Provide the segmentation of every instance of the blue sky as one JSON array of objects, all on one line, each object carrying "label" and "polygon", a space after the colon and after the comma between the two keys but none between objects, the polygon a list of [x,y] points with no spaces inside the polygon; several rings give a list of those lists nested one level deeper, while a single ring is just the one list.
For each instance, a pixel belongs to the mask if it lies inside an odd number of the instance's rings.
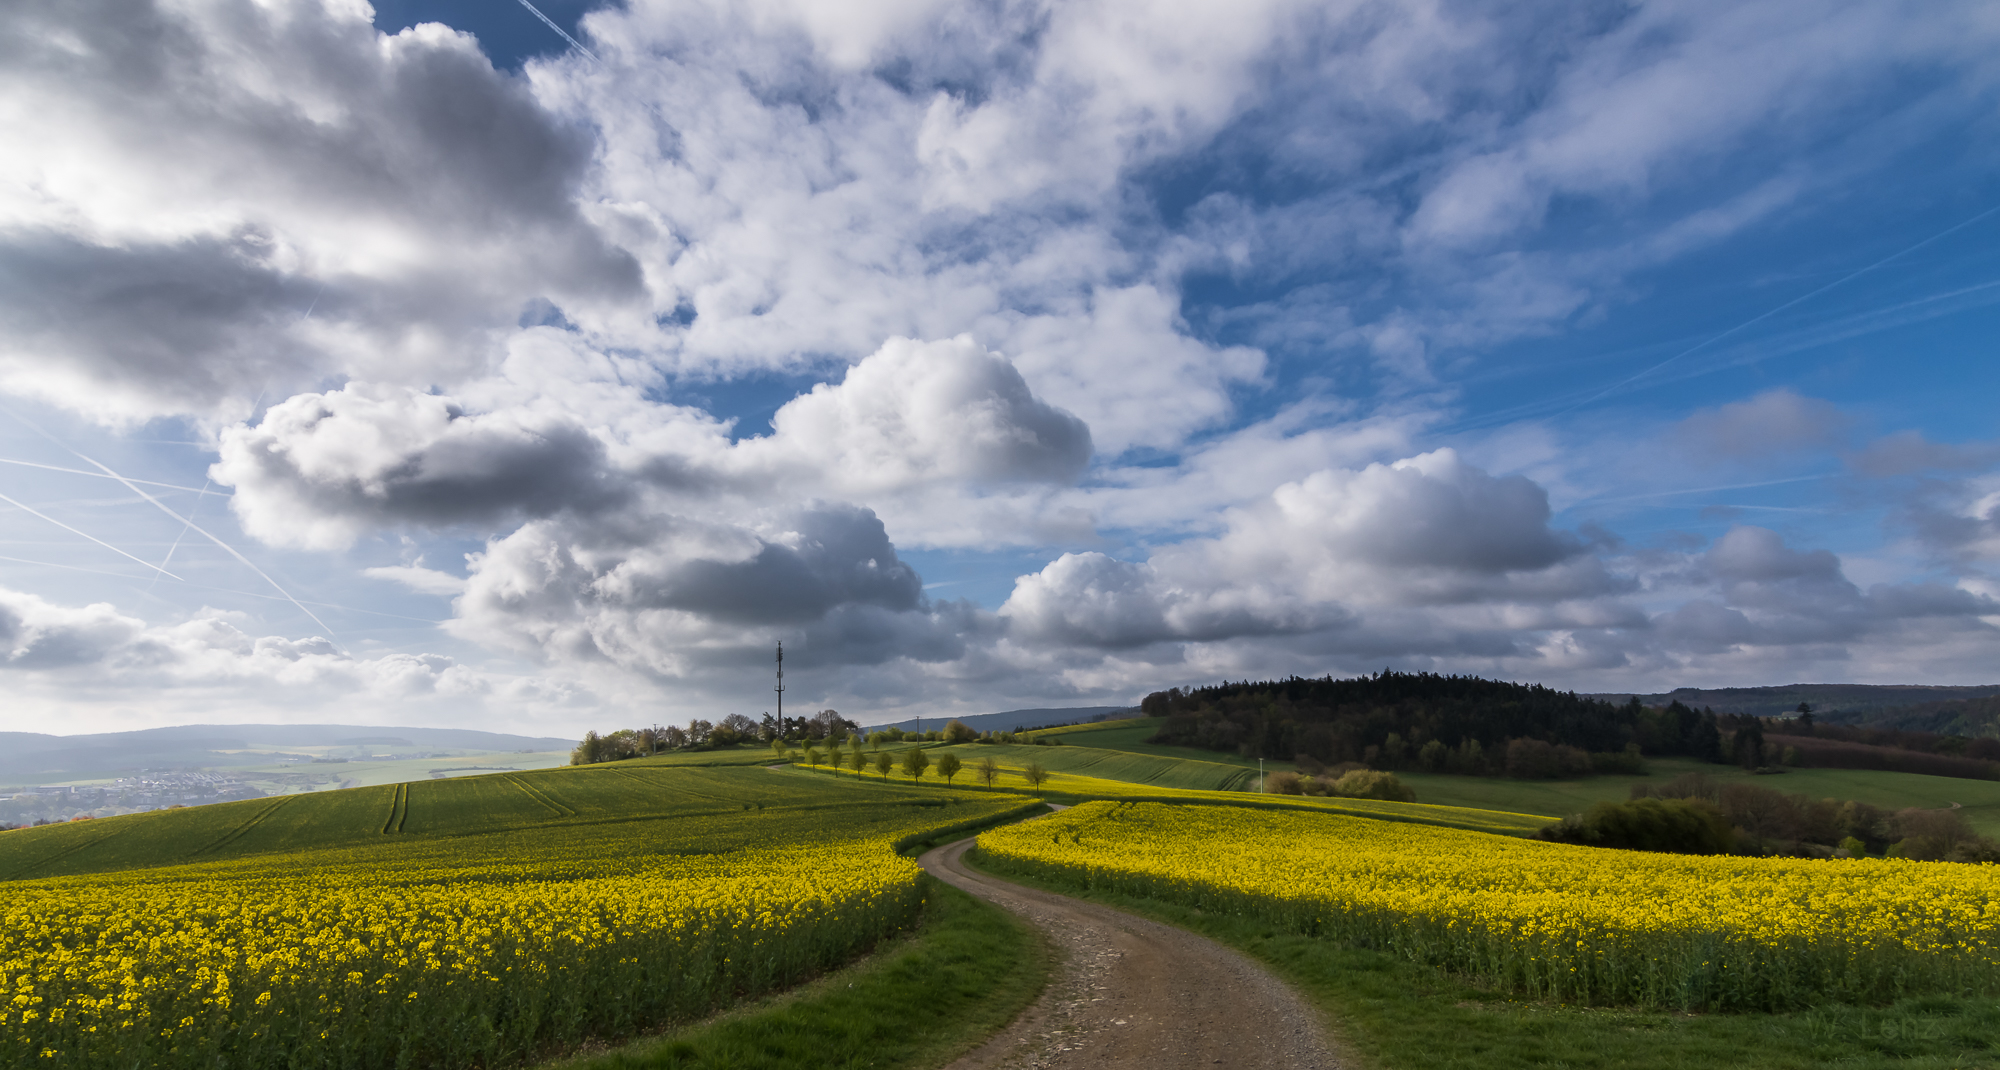
[{"label": "blue sky", "polygon": [[15,698],[0,728],[65,732],[205,720],[336,719],[566,730],[762,710],[769,646],[786,641],[796,700],[871,717],[1129,701],[1168,685],[1275,674],[1426,668],[1608,691],[1815,681],[1987,684],[2000,644],[2000,439],[1993,426],[2000,291],[1995,18],[1985,5],[1636,3],[1599,5],[947,3],[542,3],[586,57],[517,3],[133,4],[118,20],[33,4],[1,77],[11,100],[0,205],[0,645]]}]

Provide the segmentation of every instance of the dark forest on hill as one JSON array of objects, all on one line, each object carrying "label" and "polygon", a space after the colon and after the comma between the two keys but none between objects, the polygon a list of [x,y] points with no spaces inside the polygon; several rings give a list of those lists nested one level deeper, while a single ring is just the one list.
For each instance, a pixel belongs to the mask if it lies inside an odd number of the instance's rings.
[{"label": "dark forest on hill", "polygon": [[1544,687],[1464,676],[1386,671],[1372,676],[1229,683],[1183,691],[1178,688],[1149,695],[1141,706],[1145,714],[1166,719],[1152,741],[1278,759],[1306,756],[1324,763],[1362,762],[1379,767],[1475,773],[1514,771],[1509,765],[1556,763],[1559,772],[1605,771],[1636,758],[1631,746],[1651,755],[1684,755],[1712,760],[1721,758],[1721,738],[1714,715],[1676,702],[1658,710],[1633,701],[1618,705]]}]

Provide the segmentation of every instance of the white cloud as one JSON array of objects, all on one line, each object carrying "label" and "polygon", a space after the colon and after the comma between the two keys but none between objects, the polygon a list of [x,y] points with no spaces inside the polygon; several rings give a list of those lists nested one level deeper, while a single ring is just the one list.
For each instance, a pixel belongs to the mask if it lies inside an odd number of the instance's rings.
[{"label": "white cloud", "polygon": [[244,414],[262,390],[284,394],[336,374],[420,385],[482,368],[488,334],[511,323],[525,301],[545,295],[579,311],[615,307],[641,293],[635,264],[587,223],[574,196],[591,151],[588,139],[540,109],[521,85],[495,72],[472,38],[431,23],[388,38],[374,32],[366,5],[336,2],[158,4],[136,0],[112,12],[57,2],[16,8],[0,77],[0,135],[11,148],[0,163],[0,340],[0,386],[107,420]]},{"label": "white cloud", "polygon": [[415,565],[407,566],[381,566],[362,569],[362,575],[399,584],[421,593],[441,595],[455,595],[463,592],[466,585],[465,578],[448,573]]},{"label": "white cloud", "polygon": [[[511,698],[527,681],[470,667],[442,654],[392,651],[362,657],[346,653],[325,637],[254,636],[242,629],[250,623],[240,615],[206,608],[177,623],[153,624],[104,603],[70,607],[23,592],[0,589],[0,672],[20,714],[40,719],[64,709],[61,726],[71,728],[137,721],[155,724],[214,715],[218,699],[233,708],[239,695],[256,693],[260,712],[351,716],[355,699],[366,699],[392,716],[423,712],[444,716],[480,708],[496,695],[507,699],[496,712],[515,724],[537,707]],[[44,730],[57,722],[35,720]]]}]

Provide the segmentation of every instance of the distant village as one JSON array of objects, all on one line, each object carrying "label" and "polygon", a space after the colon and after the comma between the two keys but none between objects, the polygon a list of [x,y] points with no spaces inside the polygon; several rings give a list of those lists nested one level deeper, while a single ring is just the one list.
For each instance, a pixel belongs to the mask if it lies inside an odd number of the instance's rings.
[{"label": "distant village", "polygon": [[[14,829],[74,820],[110,817],[146,811],[265,797],[269,792],[231,773],[181,769],[177,770],[144,770],[108,783],[44,786],[0,786],[0,829]],[[344,765],[352,761],[387,761],[454,757],[454,751],[419,751],[406,753],[374,753],[319,757],[306,754],[274,754],[270,760],[277,765],[313,766]],[[283,790],[312,790],[328,779],[326,773],[318,776],[260,773],[254,778],[275,783]],[[353,783],[332,772],[332,786],[346,786]]]},{"label": "distant village", "polygon": [[199,772],[149,772],[119,779],[107,785],[46,786],[0,789],[0,826],[14,828],[86,818],[101,818],[149,810],[262,797],[266,793],[228,774]]}]

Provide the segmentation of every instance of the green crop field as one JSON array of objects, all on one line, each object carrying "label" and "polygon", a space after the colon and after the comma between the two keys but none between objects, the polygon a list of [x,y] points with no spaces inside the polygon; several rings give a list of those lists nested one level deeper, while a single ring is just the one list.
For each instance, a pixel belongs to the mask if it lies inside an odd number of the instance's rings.
[{"label": "green crop field", "polygon": [[[1417,791],[1419,802],[1539,816],[1552,821],[1587,809],[1593,802],[1627,800],[1634,783],[1661,784],[1682,772],[1700,772],[1721,782],[1748,781],[1783,792],[1859,801],[1893,810],[1911,807],[1934,809],[1960,804],[1969,822],[1982,835],[2000,837],[2000,781],[1984,781],[1870,770],[1792,769],[1780,774],[1752,774],[1735,767],[1675,758],[1648,758],[1650,776],[1610,775],[1558,780],[1521,780],[1398,771],[1398,778]],[[1187,759],[1209,766],[1220,764],[1255,770],[1256,760],[1191,748],[1159,746],[1145,742],[1158,728],[1158,719],[1139,718],[1046,730],[1034,736],[1060,736],[1064,747],[1034,748],[1037,756],[1072,747],[1119,751],[1166,760]],[[1266,761],[1266,773],[1292,769],[1290,762]],[[1108,765],[1089,775],[1119,780]],[[1064,768],[1046,759],[1039,759],[1051,770]]]},{"label": "green crop field", "polygon": [[[1131,718],[1120,720],[1042,730],[1028,734],[1033,737],[1059,739],[1062,745],[1088,747],[1156,757],[1226,765],[1251,772],[1253,780],[1259,765],[1258,759],[1189,747],[1158,745],[1147,742],[1158,730],[1160,718]],[[1291,761],[1268,759],[1261,763],[1266,774],[1296,769]]]},{"label": "green crop field", "polygon": [[[434,837],[455,838],[534,828],[726,815],[745,810],[872,809],[907,799],[937,803],[954,797],[934,790],[894,785],[894,799],[884,799],[880,785],[784,776],[742,763],[713,768],[662,758],[514,774],[508,773],[294,795],[46,826],[0,834],[0,881],[230,859],[335,847],[395,847]],[[737,756],[768,762],[768,753]]]},{"label": "green crop field", "polygon": [[1624,801],[1635,784],[1661,785],[1679,773],[1699,772],[1721,783],[1750,782],[1762,787],[1819,798],[1851,799],[1890,809],[1914,807],[1933,809],[1960,803],[1971,825],[1984,836],[2000,835],[2000,782],[1870,770],[1796,769],[1773,775],[1754,775],[1738,768],[1683,759],[1648,759],[1650,776],[1611,775],[1561,780],[1523,780],[1399,772],[1398,777],[1416,789],[1421,800],[1452,805],[1500,809],[1547,815],[1553,819],[1584,810],[1595,801]]},{"label": "green crop field", "polygon": [[[1047,799],[1071,803],[1090,800],[1146,801],[1331,812],[1389,821],[1422,823],[1509,835],[1529,834],[1549,823],[1542,817],[1481,809],[1365,799],[1258,794],[1254,792],[1181,788],[1052,770],[1040,789],[1033,788],[1025,774],[1026,766],[1058,751],[1084,748],[988,745],[967,745],[963,747],[926,747],[934,763],[921,783],[937,785],[935,757],[948,752],[959,754],[964,766],[955,779],[956,790],[982,792],[974,766],[983,758],[994,757],[1000,773],[993,790],[1017,793],[1034,792]],[[800,767],[808,775],[833,776],[829,767]],[[886,780],[890,783],[911,784],[906,775],[896,770]],[[880,784],[885,780],[872,771],[861,777],[862,782]],[[891,749],[892,756],[900,757],[902,750]]]},{"label": "green crop field", "polygon": [[1237,764],[1176,757],[1166,757],[1079,745],[1050,746],[972,744],[954,747],[931,748],[934,762],[938,754],[952,752],[968,763],[990,756],[1005,766],[1023,767],[1030,762],[1038,762],[1052,771],[1153,786],[1206,790],[1254,790],[1256,777],[1253,764],[1249,771]]}]

